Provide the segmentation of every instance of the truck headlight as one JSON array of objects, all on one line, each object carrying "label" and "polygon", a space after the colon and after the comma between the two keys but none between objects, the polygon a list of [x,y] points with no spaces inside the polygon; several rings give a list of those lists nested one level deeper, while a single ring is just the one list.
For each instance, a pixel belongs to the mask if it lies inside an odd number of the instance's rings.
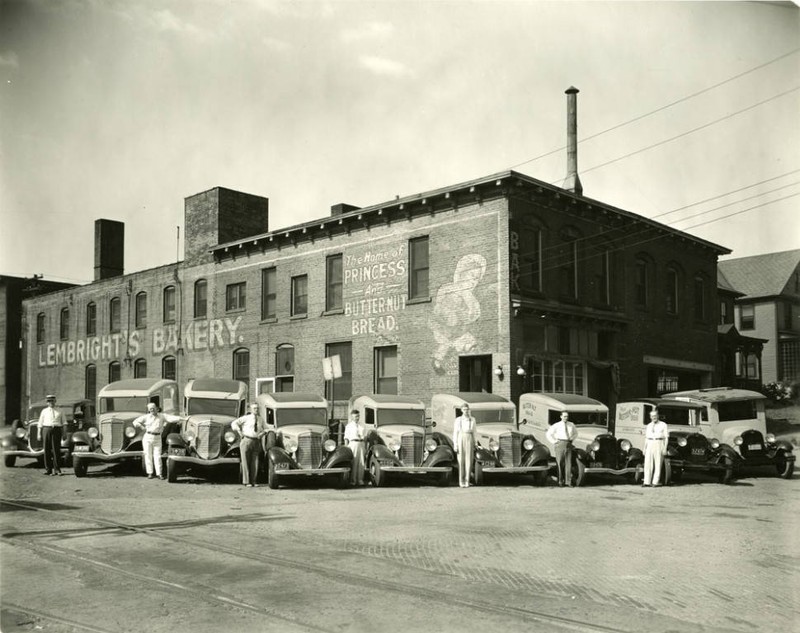
[{"label": "truck headlight", "polygon": [[27,431],[26,429],[22,427],[18,427],[15,432],[15,434],[17,438],[22,439],[26,437]]},{"label": "truck headlight", "polygon": [[136,436],[136,431],[135,427],[131,426],[127,426],[124,431],[124,435],[128,438],[130,439]]},{"label": "truck headlight", "polygon": [[720,442],[716,439],[712,439],[710,442],[711,448],[714,449],[718,449],[720,445]]},{"label": "truck headlight", "polygon": [[630,441],[626,440],[622,440],[620,444],[620,449],[621,447],[622,451],[626,452],[630,451],[631,447],[631,445]]},{"label": "truck headlight", "polygon": [[498,451],[500,447],[499,443],[496,439],[492,438],[489,442],[489,449],[493,451],[493,452],[497,452]]},{"label": "truck headlight", "polygon": [[740,436],[736,436],[734,440],[734,444],[737,446],[741,446],[743,443],[743,438]]},{"label": "truck headlight", "polygon": [[292,454],[296,452],[298,445],[296,440],[289,438],[284,438],[284,447],[286,451]]},{"label": "truck headlight", "polygon": [[401,447],[401,442],[395,439],[391,439],[388,445],[389,449],[395,452],[399,451]]},{"label": "truck headlight", "polygon": [[328,439],[323,443],[323,447],[326,452],[333,452],[336,448],[336,443],[333,439]]},{"label": "truck headlight", "polygon": [[185,435],[184,436],[185,440],[190,443],[194,441],[195,437],[196,437],[194,432],[192,431],[186,431]]},{"label": "truck headlight", "polygon": [[534,446],[534,442],[531,438],[527,438],[522,442],[522,446],[524,450],[531,450]]},{"label": "truck headlight", "polygon": [[[237,437],[236,433],[231,430],[227,430],[224,434],[223,438],[226,443],[230,444],[234,443]],[[192,439],[194,439],[194,435],[192,433]]]},{"label": "truck headlight", "polygon": [[685,437],[679,437],[677,441],[677,442],[680,447],[684,447],[687,445],[687,441]]},{"label": "truck headlight", "polygon": [[438,446],[438,443],[432,438],[428,438],[425,443],[425,449],[429,452],[435,451]]},{"label": "truck headlight", "polygon": [[600,450],[600,446],[599,442],[595,441],[591,444],[590,450],[595,452]]},{"label": "truck headlight", "polygon": [[91,427],[88,431],[88,436],[93,439],[98,438],[99,436],[99,432],[97,428],[95,427]]},{"label": "truck headlight", "polygon": [[765,437],[766,442],[773,443],[776,441],[775,435],[771,433],[768,433]]}]

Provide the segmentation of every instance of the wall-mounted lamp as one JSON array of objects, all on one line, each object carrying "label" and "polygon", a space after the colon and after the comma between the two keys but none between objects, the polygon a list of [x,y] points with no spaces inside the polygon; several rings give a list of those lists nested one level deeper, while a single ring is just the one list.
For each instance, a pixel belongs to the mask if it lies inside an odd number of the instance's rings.
[{"label": "wall-mounted lamp", "polygon": [[503,370],[501,366],[499,364],[494,370],[494,374],[499,380],[503,380],[504,376]]},{"label": "wall-mounted lamp", "polygon": [[518,376],[522,377],[526,376],[526,372],[525,368],[521,366],[517,366],[516,372]]}]

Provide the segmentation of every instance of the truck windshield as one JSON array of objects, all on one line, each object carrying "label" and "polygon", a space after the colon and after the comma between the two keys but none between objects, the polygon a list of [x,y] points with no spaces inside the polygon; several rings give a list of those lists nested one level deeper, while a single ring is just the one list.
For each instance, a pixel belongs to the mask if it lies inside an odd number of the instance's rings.
[{"label": "truck windshield", "polygon": [[376,412],[377,426],[396,425],[407,425],[424,427],[425,423],[425,414],[424,410],[397,409],[381,409]]},{"label": "truck windshield", "polygon": [[[591,425],[608,427],[608,416],[607,412],[570,412],[568,418],[572,422],[577,426],[582,426]],[[548,421],[551,426],[560,420],[561,411],[550,409],[548,416]]]},{"label": "truck windshield", "polygon": [[327,409],[314,408],[302,409],[299,408],[295,409],[283,409],[276,411],[276,427],[282,427],[292,425],[314,425],[323,426],[327,425]]},{"label": "truck windshield", "polygon": [[747,420],[757,419],[757,400],[742,400],[744,401],[720,402],[716,403],[719,422]]},{"label": "truck windshield", "polygon": [[[689,409],[678,409],[662,406],[658,406],[658,415],[659,419],[669,425],[682,425],[686,426],[693,425],[694,423],[693,411]],[[647,424],[649,421],[649,415],[644,423]]]},{"label": "truck windshield", "polygon": [[229,416],[233,418],[238,416],[240,409],[240,401],[227,399],[195,398],[189,398],[187,404],[187,415],[193,415],[204,414]]},{"label": "truck windshield", "polygon": [[472,410],[471,413],[472,417],[475,418],[477,424],[501,423],[506,424],[513,425],[515,421],[515,411],[511,409],[498,409],[494,410]]},{"label": "truck windshield", "polygon": [[145,396],[132,396],[128,397],[107,397],[101,398],[99,403],[100,407],[100,413],[115,412],[141,413],[143,416],[147,411],[147,404],[150,402],[150,398]]}]

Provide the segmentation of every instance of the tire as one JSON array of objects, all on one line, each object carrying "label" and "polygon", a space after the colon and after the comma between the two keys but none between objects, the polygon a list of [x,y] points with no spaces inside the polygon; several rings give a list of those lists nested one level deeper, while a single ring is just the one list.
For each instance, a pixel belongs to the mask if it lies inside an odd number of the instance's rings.
[{"label": "tire", "polygon": [[549,471],[538,471],[533,473],[532,480],[533,478],[533,484],[542,487],[546,486],[549,478]]},{"label": "tire", "polygon": [[671,462],[668,458],[664,458],[662,466],[662,471],[663,485],[667,486],[680,480],[680,471],[677,469],[673,469]]},{"label": "tire", "polygon": [[776,458],[775,463],[778,476],[784,479],[791,479],[794,471],[795,462],[787,460],[784,452],[780,452]]},{"label": "tire", "polygon": [[479,462],[475,462],[473,472],[473,478],[475,486],[480,486],[484,485],[484,478],[485,478],[482,464]]},{"label": "tire", "polygon": [[628,474],[628,481],[635,485],[641,485],[644,477],[643,468],[643,464],[635,464],[636,472]]},{"label": "tire", "polygon": [[585,481],[586,476],[584,463],[576,457],[574,457],[572,467],[572,485],[578,487],[582,486]]},{"label": "tire", "polygon": [[719,463],[725,466],[725,470],[720,474],[718,479],[719,483],[724,484],[731,484],[734,479],[734,474],[733,463],[730,458],[723,458]]},{"label": "tire", "polygon": [[12,455],[5,455],[4,458],[4,462],[5,466],[11,468],[15,466],[16,458],[16,456]]},{"label": "tire", "polygon": [[166,470],[167,468],[167,481],[170,483],[176,483],[178,476],[178,464],[172,460],[167,459]]},{"label": "tire", "polygon": [[278,482],[278,478],[275,472],[275,467],[274,463],[272,459],[268,457],[267,474],[267,479],[268,487],[273,490],[278,489],[279,485]]},{"label": "tire", "polygon": [[336,476],[336,487],[339,489],[346,489],[350,487],[351,481],[351,472],[346,472],[340,474]]},{"label": "tire", "polygon": [[450,487],[452,480],[452,468],[447,472],[443,473],[439,475],[438,484],[441,487]]},{"label": "tire", "polygon": [[73,456],[73,467],[75,476],[81,478],[86,476],[88,468],[88,464],[83,460],[81,460]]},{"label": "tire", "polygon": [[370,473],[373,483],[374,487],[381,487],[386,485],[387,478],[381,467],[379,462],[373,458],[370,462]]}]

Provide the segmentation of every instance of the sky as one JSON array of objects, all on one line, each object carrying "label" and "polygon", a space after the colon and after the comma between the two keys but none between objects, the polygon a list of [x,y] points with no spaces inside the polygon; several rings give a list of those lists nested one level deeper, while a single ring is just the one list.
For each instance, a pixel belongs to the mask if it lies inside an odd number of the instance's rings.
[{"label": "sky", "polygon": [[372,205],[512,169],[560,186],[566,174],[566,88],[578,87],[578,169],[586,196],[656,220],[731,249],[733,258],[800,247],[800,9],[788,2],[555,2],[487,0],[416,1],[126,0],[1,0],[0,5],[0,274],[82,283],[93,280],[95,219],[107,218],[125,222],[125,273],[142,270],[183,259],[184,198],[220,186],[270,198],[269,231],[328,216],[333,204]]}]

